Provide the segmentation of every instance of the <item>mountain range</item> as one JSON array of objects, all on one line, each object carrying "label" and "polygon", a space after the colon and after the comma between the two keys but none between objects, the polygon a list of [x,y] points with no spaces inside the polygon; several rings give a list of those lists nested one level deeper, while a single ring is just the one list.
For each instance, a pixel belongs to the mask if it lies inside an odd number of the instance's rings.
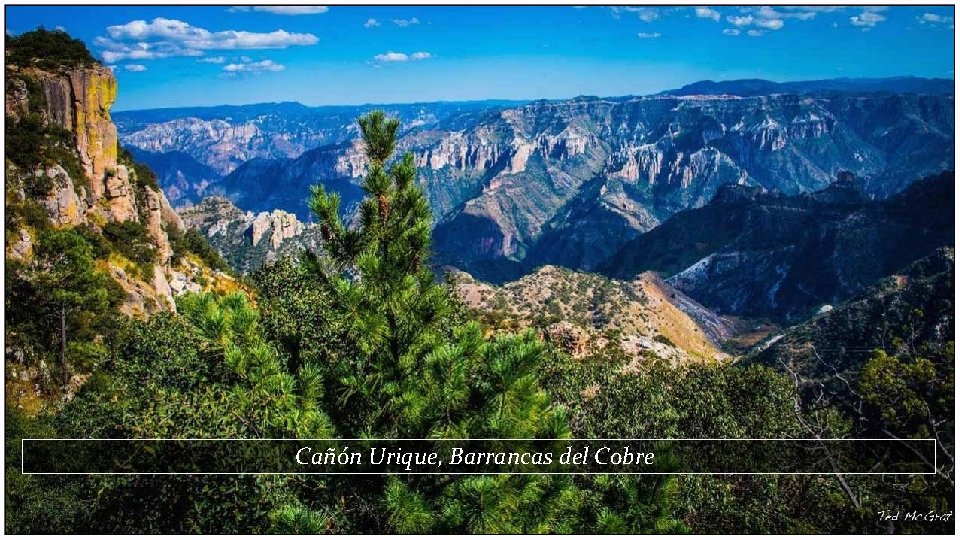
[{"label": "mountain range", "polygon": [[805,81],[777,82],[760,79],[747,79],[727,81],[716,81],[708,80],[696,82],[674,90],[668,90],[660,94],[677,96],[710,94],[718,95],[755,96],[782,93],[845,92],[866,93],[908,93],[942,95],[953,95],[955,85],[952,79],[909,77],[890,77],[886,78],[841,78]]},{"label": "mountain range", "polygon": [[751,317],[769,317],[782,321],[804,320],[818,309],[826,309],[860,293],[881,278],[896,272],[940,247],[954,244],[955,185],[952,171],[915,182],[903,192],[887,199],[866,199],[848,175],[821,192],[793,195],[769,192],[759,187],[729,185],[720,189],[709,205],[679,212],[652,231],[635,238],[610,257],[601,270],[614,277],[629,278],[647,270],[666,276],[668,283],[718,312]]},{"label": "mountain range", "polygon": [[[680,211],[705,205],[724,184],[740,184],[792,195],[826,189],[842,170],[854,174],[865,197],[886,197],[901,191],[917,178],[954,168],[954,99],[944,79],[895,78],[891,79],[844,79],[790,83],[750,80],[719,83],[706,81],[654,96],[605,98],[583,97],[560,101],[437,103],[382,106],[402,120],[399,148],[413,152],[435,217],[435,245],[438,260],[492,281],[514,279],[543,263],[593,270],[629,242]],[[125,112],[115,114],[122,142],[157,171],[162,185],[174,205],[192,204],[209,195],[225,196],[243,210],[257,212],[282,209],[308,221],[306,202],[310,185],[318,183],[341,194],[347,215],[363,194],[358,185],[366,170],[353,119],[368,107],[311,107],[283,104]]]},{"label": "mountain range", "polygon": [[403,104],[310,107],[299,103],[289,102],[234,106],[195,107],[124,111],[116,111],[113,115],[125,145],[156,153],[183,152],[222,175],[227,174],[244,162],[256,158],[295,158],[309,149],[357,137],[356,117],[375,109],[381,109],[402,120],[407,127],[435,125],[440,119],[463,113],[516,105],[521,102],[502,100],[468,102],[434,102]]}]

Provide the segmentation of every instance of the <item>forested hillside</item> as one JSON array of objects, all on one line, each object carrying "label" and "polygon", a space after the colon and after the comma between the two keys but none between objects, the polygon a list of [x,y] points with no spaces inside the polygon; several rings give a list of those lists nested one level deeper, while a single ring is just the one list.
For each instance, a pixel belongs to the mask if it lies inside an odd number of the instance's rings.
[{"label": "forested hillside", "polygon": [[[414,152],[399,152],[400,121],[376,110],[357,121],[365,166],[354,219],[345,219],[341,194],[321,185],[312,186],[308,206],[319,238],[313,251],[280,253],[285,220],[280,219],[277,252],[261,268],[239,279],[201,235],[186,229],[155,184],[152,171],[119,149],[109,109],[117,90],[115,78],[64,32],[42,30],[7,39],[5,364],[6,386],[5,533],[557,533],[880,533],[890,529],[876,518],[878,510],[921,508],[942,513],[954,510],[953,461],[939,462],[938,475],[887,478],[883,476],[467,475],[62,476],[20,474],[23,438],[433,438],[489,439],[598,438],[850,438],[883,434],[904,439],[931,437],[953,427],[942,420],[953,416],[952,250],[879,284],[877,290],[785,334],[746,360],[720,352],[726,323],[652,275],[625,282],[549,268],[498,290],[477,285],[475,304],[463,300],[464,281],[449,283],[435,272],[432,235],[434,219]],[[868,334],[880,312],[891,339],[872,339],[867,364],[850,363],[858,377],[844,379],[860,396],[862,407],[853,409],[807,388],[824,376],[817,364],[794,350],[812,338],[825,350],[847,346],[844,324]],[[895,532],[949,533],[953,522],[901,522]],[[588,343],[576,350],[554,324],[578,324]],[[625,336],[650,342],[649,351],[608,345]],[[942,437],[942,453],[954,456],[953,438]],[[274,240],[260,227],[255,245]],[[630,321],[619,336],[610,320]]]}]

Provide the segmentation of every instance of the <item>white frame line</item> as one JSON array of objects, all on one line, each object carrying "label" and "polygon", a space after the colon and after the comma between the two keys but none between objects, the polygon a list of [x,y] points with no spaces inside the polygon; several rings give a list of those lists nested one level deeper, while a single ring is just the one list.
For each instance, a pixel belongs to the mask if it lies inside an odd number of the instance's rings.
[{"label": "white frame line", "polygon": [[[392,476],[421,475],[547,475],[586,476],[612,474],[619,475],[671,475],[700,476],[715,475],[726,476],[755,475],[824,476],[833,475],[864,476],[881,475],[898,476],[937,475],[936,459],[937,449],[935,438],[909,439],[874,438],[831,438],[809,439],[771,438],[678,438],[674,439],[656,438],[627,439],[623,438],[548,439],[526,438],[437,439],[433,438],[395,438],[373,439],[349,438],[325,439],[275,438],[249,439],[239,438],[157,438],[135,439],[87,438],[23,438],[21,442],[21,475],[75,475],[98,476],[120,475],[129,476],[147,475],[152,476],[192,476],[222,475],[237,476],[262,475],[369,475]],[[837,441],[859,442],[866,441],[917,441],[934,442],[934,471],[917,473],[853,472],[708,472],[460,472],[262,472],[196,472],[190,473],[168,472],[74,472],[67,473],[45,472],[25,472],[24,462],[25,456],[24,447],[26,441],[228,441],[289,441],[294,442],[317,441],[557,441],[561,442],[590,441],[783,441],[808,442]]]}]

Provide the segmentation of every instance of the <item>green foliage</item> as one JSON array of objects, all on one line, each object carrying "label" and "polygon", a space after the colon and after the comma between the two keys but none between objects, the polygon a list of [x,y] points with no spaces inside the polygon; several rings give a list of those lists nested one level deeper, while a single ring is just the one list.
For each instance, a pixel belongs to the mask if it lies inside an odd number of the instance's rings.
[{"label": "green foliage", "polygon": [[5,35],[6,64],[24,67],[35,67],[50,71],[56,71],[63,68],[72,68],[99,63],[93,57],[82,40],[72,38],[65,32],[61,30],[47,30],[42,26],[33,31],[25,32],[17,36]]},{"label": "green foliage", "polygon": [[8,246],[19,239],[21,229],[30,229],[35,234],[51,227],[47,212],[43,205],[34,198],[24,194],[15,189],[11,189],[11,184],[16,182],[8,170],[8,180],[5,203],[5,225],[6,241]]},{"label": "green foliage", "polygon": [[231,268],[219,253],[200,232],[194,229],[187,229],[184,233],[174,228],[167,228],[166,231],[173,253],[174,260],[180,260],[189,253],[194,254],[210,268],[224,272],[230,272]]},{"label": "green foliage", "polygon": [[[553,406],[538,382],[537,367],[545,356],[543,345],[531,334],[486,340],[479,324],[461,321],[457,305],[426,264],[429,254],[431,215],[422,191],[415,185],[416,169],[409,153],[389,164],[399,123],[377,112],[359,120],[371,165],[362,187],[368,195],[360,205],[358,227],[348,229],[340,219],[339,197],[315,186],[310,206],[319,221],[326,260],[308,254],[307,260],[325,298],[325,315],[331,318],[339,350],[315,351],[329,373],[326,406],[341,436],[466,438],[563,437],[569,433],[564,410]],[[381,494],[394,531],[525,532],[561,531],[572,518],[575,490],[569,479],[517,477],[457,478],[445,481],[394,481],[370,487]]]},{"label": "green foliage", "polygon": [[8,261],[6,272],[7,285],[5,301],[8,345],[21,351],[28,364],[39,365],[42,360],[57,367],[56,385],[66,381],[73,372],[89,370],[106,351],[93,338],[112,331],[115,321],[112,309],[124,297],[112,279],[94,266],[93,248],[82,235],[71,229],[58,230],[48,229],[40,233],[35,246],[33,260],[28,263]]},{"label": "green foliage", "polygon": [[5,136],[5,157],[22,169],[25,174],[21,177],[25,192],[31,197],[46,197],[53,189],[55,180],[44,175],[34,175],[34,170],[59,165],[64,169],[73,181],[75,187],[87,184],[87,179],[76,151],[75,136],[69,131],[54,125],[44,123],[38,113],[33,112],[16,119],[7,116]]},{"label": "green foliage", "polygon": [[333,359],[338,357],[342,348],[335,318],[329,310],[331,303],[330,296],[307,266],[290,257],[283,257],[255,271],[251,277],[259,295],[259,308],[262,314],[265,336],[272,342],[278,344],[291,369],[306,365],[321,367],[323,376],[332,380],[334,373],[324,367]]},{"label": "green foliage", "polygon": [[72,229],[79,235],[91,246],[91,253],[95,259],[105,260],[115,250],[110,241],[100,232],[87,225],[82,225]]},{"label": "green foliage", "polygon": [[636,476],[600,475],[590,479],[590,497],[588,505],[589,511],[594,514],[597,524],[597,532],[601,534],[635,534],[639,532],[670,533],[674,534],[690,532],[685,524],[673,516],[673,509],[677,506],[680,490],[677,478],[668,476],[644,478]]},{"label": "green foliage", "polygon": [[[758,367],[692,365],[677,367],[655,362],[636,373],[622,373],[619,369],[626,359],[611,357],[574,362],[564,355],[557,355],[544,366],[548,387],[557,400],[572,404],[571,415],[576,437],[699,438],[808,438],[793,408],[799,395],[790,379],[768,368]],[[863,531],[862,515],[855,513],[834,479],[817,477],[709,476],[681,476],[666,482],[663,477],[598,477],[584,478],[583,485],[589,496],[584,511],[596,521],[598,532],[617,533],[691,530],[695,532],[731,533],[754,532],[824,532],[821,516],[826,514],[849,517],[842,527],[827,530]],[[596,396],[582,393],[590,387],[597,387]]]},{"label": "green foliage", "polygon": [[178,298],[179,316],[157,315],[145,322],[132,321],[118,338],[114,353],[104,373],[111,380],[100,385],[100,390],[81,393],[74,408],[99,407],[94,416],[115,413],[123,422],[97,422],[76,414],[77,421],[89,421],[94,424],[82,428],[106,436],[118,436],[117,432],[103,431],[106,426],[121,426],[124,434],[139,437],[285,437],[321,438],[331,434],[325,414],[314,405],[318,389],[310,386],[311,376],[299,377],[288,371],[273,347],[262,339],[258,314],[240,293],[221,297],[211,293],[186,295]]},{"label": "green foliage", "polygon": [[156,173],[146,165],[136,161],[128,149],[118,144],[118,161],[123,164],[134,173],[132,178],[135,182],[135,185],[141,188],[147,187],[156,191],[160,191],[157,178]]},{"label": "green foliage", "polygon": [[875,421],[868,428],[883,433],[909,438],[937,438],[944,441],[952,438],[954,381],[953,356],[953,343],[950,342],[937,362],[922,358],[892,356],[881,350],[876,350],[865,366],[860,378],[860,392],[869,410],[868,417]]},{"label": "green foliage", "polygon": [[670,338],[662,334],[658,334],[653,337],[654,341],[673,347],[675,347],[675,345]]},{"label": "green foliage", "polygon": [[[220,296],[208,293],[180,297],[177,314],[159,314],[145,321],[128,320],[118,334],[109,357],[99,372],[57,416],[57,430],[65,436],[143,438],[326,438],[334,435],[328,419],[316,405],[320,389],[306,370],[290,373],[272,346],[263,340],[258,315],[243,295]],[[75,487],[86,500],[96,501],[89,509],[97,532],[201,532],[212,533],[269,532],[274,525],[281,530],[296,530],[325,521],[296,503],[293,479],[264,477],[109,477]],[[226,511],[231,519],[222,519]]]},{"label": "green foliage", "polygon": [[42,534],[51,531],[81,531],[90,530],[90,523],[93,507],[89,504],[84,491],[86,482],[75,477],[52,475],[21,475],[21,439],[26,438],[49,438],[57,436],[53,420],[48,414],[31,417],[16,407],[6,406],[5,411],[5,502],[6,518],[3,529],[6,534]]},{"label": "green foliage", "polygon": [[110,222],[104,225],[102,233],[104,238],[109,241],[114,251],[118,252],[128,259],[137,264],[144,279],[149,280],[153,278],[154,266],[156,259],[156,248],[144,225],[135,221],[130,220],[119,222]]}]

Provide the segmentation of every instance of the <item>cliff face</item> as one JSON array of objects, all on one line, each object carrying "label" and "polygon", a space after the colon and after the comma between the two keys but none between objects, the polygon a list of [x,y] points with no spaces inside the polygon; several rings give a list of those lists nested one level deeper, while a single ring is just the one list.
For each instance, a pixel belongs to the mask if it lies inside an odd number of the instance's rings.
[{"label": "cliff face", "polygon": [[294,254],[303,249],[317,249],[320,241],[317,227],[300,222],[295,215],[281,210],[256,213],[240,210],[224,197],[209,197],[193,207],[180,209],[185,225],[202,233],[224,258],[236,269],[243,272],[248,272],[285,254]]},{"label": "cliff face", "polygon": [[[242,164],[254,159],[295,158],[312,149],[353,139],[357,136],[356,118],[375,108],[383,108],[389,116],[402,119],[404,130],[411,128],[429,129],[438,125],[441,120],[461,114],[472,114],[492,108],[515,105],[519,102],[482,101],[478,102],[449,102],[364,106],[332,106],[310,107],[295,103],[275,103],[251,105],[140,111],[126,111],[115,115],[125,145],[160,155],[179,153],[196,160],[196,164],[211,168],[219,175],[226,175]],[[208,194],[190,200],[195,203]]]},{"label": "cliff face", "polygon": [[6,110],[8,121],[30,116],[39,118],[44,129],[66,132],[74,148],[67,149],[67,159],[79,163],[79,170],[64,163],[56,163],[33,170],[21,170],[14,165],[8,174],[50,178],[53,188],[41,202],[52,222],[57,226],[84,225],[99,231],[107,224],[132,221],[143,225],[156,253],[154,277],[139,280],[120,268],[109,268],[110,272],[127,293],[128,298],[122,309],[131,314],[175,309],[169,282],[173,272],[173,251],[167,231],[184,231],[184,225],[161,191],[144,178],[140,178],[132,161],[119,157],[117,129],[110,117],[110,109],[117,96],[117,82],[110,70],[102,66],[88,65],[54,73],[33,68],[25,69],[7,65],[8,76],[12,75],[8,89]]},{"label": "cliff face", "polygon": [[111,71],[104,67],[84,67],[56,74],[33,70],[25,73],[39,84],[42,106],[38,112],[45,123],[66,130],[73,135],[85,178],[65,178],[53,198],[57,201],[58,215],[54,217],[61,223],[81,224],[95,217],[108,221],[138,220],[136,196],[128,168],[118,163],[117,131],[108,112],[116,97],[117,83]]},{"label": "cliff face", "polygon": [[[919,92],[858,93],[855,89],[843,92],[783,93],[745,96],[701,95],[595,98],[532,102],[521,106],[476,108],[445,117],[435,108],[434,120],[418,123],[406,117],[397,148],[413,153],[436,221],[435,246],[442,263],[453,265],[486,279],[503,280],[544,263],[591,270],[631,240],[682,210],[705,206],[725,183],[758,186],[792,195],[826,189],[841,170],[852,171],[870,197],[889,197],[922,176],[953,168],[954,96]],[[254,212],[280,208],[306,219],[309,185],[319,182],[342,195],[346,212],[363,195],[358,186],[367,169],[352,132],[344,128],[346,138],[289,158],[248,160],[220,181],[175,187],[178,193],[202,188],[202,195],[219,194]],[[143,118],[139,130],[123,135],[124,140],[147,149],[199,153],[198,149],[169,138],[174,135],[209,146],[217,144],[215,131],[204,136],[203,123],[187,117],[163,122],[164,135],[150,133],[161,124],[142,125],[155,112],[124,113]],[[292,118],[273,139],[293,136],[305,127]],[[221,120],[235,125],[240,121],[220,114]],[[266,137],[268,125],[260,122],[261,137]],[[233,148],[235,141],[226,138],[222,143]],[[270,154],[266,145],[257,154]]]},{"label": "cliff face", "polygon": [[90,67],[69,71],[65,75],[41,78],[46,120],[75,134],[78,153],[87,175],[90,179],[94,198],[105,195],[99,188],[106,186],[92,180],[104,178],[108,170],[117,170],[117,130],[110,117],[109,110],[117,96],[117,82],[110,70],[103,67]]}]

